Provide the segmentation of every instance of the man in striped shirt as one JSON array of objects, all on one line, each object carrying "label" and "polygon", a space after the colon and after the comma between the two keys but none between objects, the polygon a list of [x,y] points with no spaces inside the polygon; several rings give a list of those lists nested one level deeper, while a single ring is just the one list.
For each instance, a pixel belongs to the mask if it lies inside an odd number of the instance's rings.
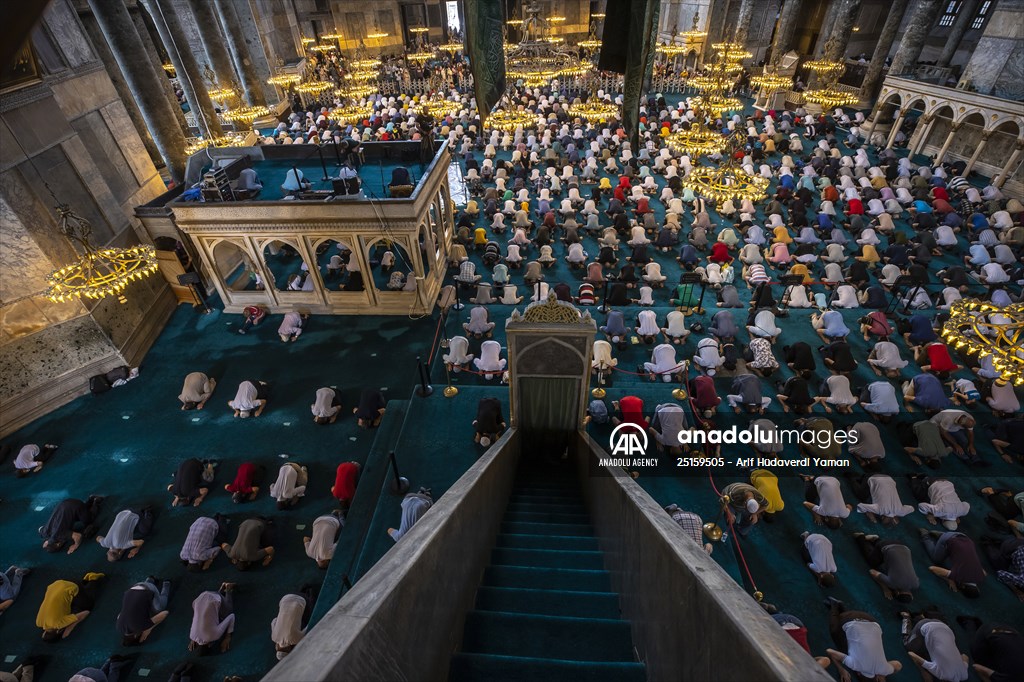
[{"label": "man in striped shirt", "polygon": [[671,504],[664,508],[681,528],[690,537],[710,555],[713,550],[712,543],[704,543],[702,534],[703,526],[703,522],[700,516],[692,512],[682,510],[675,504]]}]

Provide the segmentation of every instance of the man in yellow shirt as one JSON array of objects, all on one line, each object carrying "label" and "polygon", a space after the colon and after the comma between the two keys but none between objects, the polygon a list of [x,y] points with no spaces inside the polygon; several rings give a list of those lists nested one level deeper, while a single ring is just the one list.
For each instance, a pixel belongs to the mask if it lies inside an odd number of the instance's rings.
[{"label": "man in yellow shirt", "polygon": [[42,638],[49,642],[68,637],[77,625],[87,617],[94,605],[100,581],[105,577],[100,573],[88,573],[79,581],[75,582],[63,580],[57,580],[48,586],[36,618],[36,625],[43,630]]},{"label": "man in yellow shirt", "polygon": [[750,480],[751,484],[760,492],[767,502],[767,506],[764,510],[764,520],[769,523],[774,520],[774,515],[784,509],[784,503],[779,489],[777,476],[766,469],[757,469],[751,472]]}]

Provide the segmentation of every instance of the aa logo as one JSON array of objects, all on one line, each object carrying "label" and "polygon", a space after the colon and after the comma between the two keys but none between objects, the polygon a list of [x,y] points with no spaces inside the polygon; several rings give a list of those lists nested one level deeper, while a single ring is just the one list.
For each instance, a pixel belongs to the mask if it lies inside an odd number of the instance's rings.
[{"label": "aa logo", "polygon": [[614,428],[610,435],[611,456],[645,456],[648,443],[648,435],[642,427],[631,423],[622,423]]}]

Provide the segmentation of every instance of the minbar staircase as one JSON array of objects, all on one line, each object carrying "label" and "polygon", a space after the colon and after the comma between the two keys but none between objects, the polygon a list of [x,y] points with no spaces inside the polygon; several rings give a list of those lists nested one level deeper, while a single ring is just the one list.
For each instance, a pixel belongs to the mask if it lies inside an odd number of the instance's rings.
[{"label": "minbar staircase", "polygon": [[541,682],[569,681],[574,682],[645,681],[645,667],[635,660],[629,623],[620,616],[618,594],[614,592],[576,478],[558,474],[526,474],[521,471],[514,486],[498,537],[476,597],[475,608],[467,614],[461,650],[452,657],[449,679],[455,682],[471,680]]}]

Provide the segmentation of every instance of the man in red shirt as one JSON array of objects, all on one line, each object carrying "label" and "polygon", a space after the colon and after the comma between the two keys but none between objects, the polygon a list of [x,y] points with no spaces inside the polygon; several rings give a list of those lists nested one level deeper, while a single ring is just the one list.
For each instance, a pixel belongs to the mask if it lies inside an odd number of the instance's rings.
[{"label": "man in red shirt", "polygon": [[348,509],[354,496],[357,482],[361,467],[359,463],[352,461],[341,463],[337,468],[335,484],[331,487],[331,494],[338,500],[340,507],[344,510]]}]

